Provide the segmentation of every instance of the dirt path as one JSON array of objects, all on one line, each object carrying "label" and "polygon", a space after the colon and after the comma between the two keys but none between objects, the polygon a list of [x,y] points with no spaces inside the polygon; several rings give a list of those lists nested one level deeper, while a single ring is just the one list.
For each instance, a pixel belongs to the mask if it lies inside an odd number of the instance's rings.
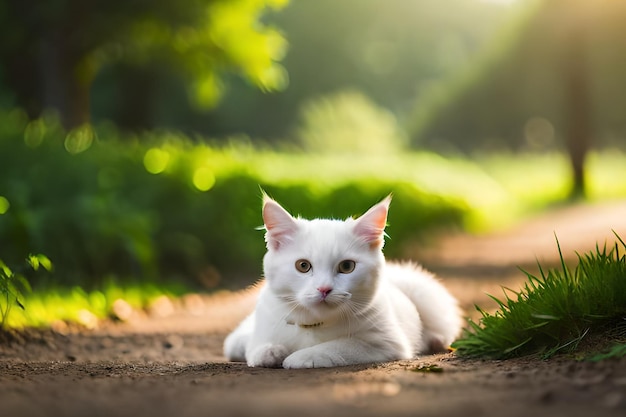
[{"label": "dirt path", "polygon": [[[284,416],[369,416],[392,415],[463,416],[551,416],[626,415],[626,360],[591,363],[558,359],[545,362],[528,359],[505,361],[466,361],[447,355],[425,356],[415,360],[379,365],[297,371],[248,368],[244,365],[227,363],[221,355],[221,343],[226,332],[251,309],[252,291],[203,297],[192,294],[181,301],[179,308],[170,309],[166,300],[159,316],[139,317],[121,325],[109,325],[90,332],[73,332],[69,329],[32,333],[10,343],[0,343],[0,413],[4,416]],[[416,258],[438,273],[470,314],[473,303],[488,304],[487,292],[498,295],[500,285],[517,286],[524,278],[515,265],[532,266],[536,258],[554,264],[558,258],[553,234],[559,235],[564,255],[572,258],[573,252],[593,249],[595,242],[614,241],[611,229],[626,237],[626,201],[607,204],[564,208],[530,220],[512,230],[484,237],[455,236],[444,239],[434,248],[416,250]]]}]

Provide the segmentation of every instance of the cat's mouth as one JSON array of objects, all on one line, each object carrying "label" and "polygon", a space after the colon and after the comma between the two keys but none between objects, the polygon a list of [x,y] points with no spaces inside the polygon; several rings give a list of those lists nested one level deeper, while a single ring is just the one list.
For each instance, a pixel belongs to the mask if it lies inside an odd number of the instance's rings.
[{"label": "cat's mouth", "polygon": [[352,294],[348,292],[341,292],[337,291],[323,296],[316,294],[310,295],[306,297],[307,304],[314,306],[323,306],[334,307],[352,298]]}]

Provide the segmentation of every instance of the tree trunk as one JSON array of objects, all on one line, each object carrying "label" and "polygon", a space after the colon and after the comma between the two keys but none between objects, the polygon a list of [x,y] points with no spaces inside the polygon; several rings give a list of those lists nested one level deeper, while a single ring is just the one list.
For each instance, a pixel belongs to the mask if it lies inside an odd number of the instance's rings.
[{"label": "tree trunk", "polygon": [[573,182],[570,197],[575,198],[584,197],[586,189],[585,172],[585,160],[591,146],[592,126],[591,101],[586,52],[586,30],[584,25],[572,25],[569,35],[566,39],[565,52],[565,58],[563,64],[563,70],[565,86],[565,140],[571,166]]}]

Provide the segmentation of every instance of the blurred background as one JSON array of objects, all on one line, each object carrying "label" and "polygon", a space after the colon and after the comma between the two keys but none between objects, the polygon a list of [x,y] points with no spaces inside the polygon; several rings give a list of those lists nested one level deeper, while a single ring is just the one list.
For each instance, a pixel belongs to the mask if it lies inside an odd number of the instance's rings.
[{"label": "blurred background", "polygon": [[[626,101],[626,3],[613,0],[219,0],[106,0],[0,0],[0,257],[4,262],[4,283],[22,275],[36,293],[55,291],[107,310],[121,289],[138,288],[138,304],[153,294],[242,287],[258,279],[264,247],[260,225],[261,187],[295,214],[341,218],[359,214],[392,191],[394,195],[386,249],[388,257],[416,256],[415,248],[425,247],[443,232],[485,233],[503,228],[539,210],[573,201],[626,197],[625,109]],[[23,260],[30,254],[44,254],[55,265],[51,272],[33,275]],[[0,287],[5,310],[12,296],[26,292],[24,283]]]}]

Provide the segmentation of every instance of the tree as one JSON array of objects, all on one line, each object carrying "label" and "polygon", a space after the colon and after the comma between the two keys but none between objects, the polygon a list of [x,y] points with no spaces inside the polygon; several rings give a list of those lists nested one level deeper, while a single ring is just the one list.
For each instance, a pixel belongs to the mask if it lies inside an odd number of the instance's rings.
[{"label": "tree", "polygon": [[435,145],[439,142],[448,142],[458,149],[471,150],[493,146],[511,149],[533,148],[524,129],[533,120],[539,118],[556,132],[554,140],[546,146],[564,148],[568,153],[572,175],[571,197],[584,195],[585,185],[584,164],[591,146],[598,146],[608,138],[623,136],[626,132],[622,109],[626,105],[622,87],[626,82],[623,57],[626,53],[623,38],[626,34],[623,23],[626,13],[626,3],[609,0],[537,0],[530,2],[514,24],[494,42],[492,52],[478,67],[474,67],[449,84],[448,88],[418,108],[412,134],[414,143]]},{"label": "tree", "polygon": [[286,50],[286,42],[278,31],[261,23],[260,17],[265,10],[282,8],[289,0],[167,0],[163,1],[141,0],[114,1],[108,0],[0,0],[0,77],[15,96],[16,104],[26,110],[31,117],[37,117],[46,107],[58,110],[65,128],[77,127],[90,120],[90,86],[101,67],[114,62],[122,62],[133,67],[152,65],[165,65],[184,76],[194,101],[204,106],[214,105],[220,99],[223,73],[236,72],[263,90],[281,89],[286,85],[286,74],[278,63]]},{"label": "tree", "polygon": [[571,0],[559,0],[563,10],[573,10],[572,14],[565,21],[563,45],[564,53],[561,69],[564,81],[564,116],[565,122],[564,137],[572,172],[572,182],[571,197],[585,196],[585,176],[584,168],[586,158],[591,146],[593,133],[592,108],[590,86],[589,60],[587,56],[587,47],[590,27],[587,18],[592,10],[585,6],[589,3],[584,0],[578,0],[576,7],[570,8],[572,4]]},{"label": "tree", "polygon": [[452,73],[472,59],[473,54],[481,48],[509,14],[507,7],[497,3],[472,0],[305,0],[292,2],[283,12],[269,15],[267,20],[284,30],[290,46],[289,53],[282,62],[289,74],[289,88],[279,94],[262,94],[240,82],[229,83],[230,94],[214,109],[198,118],[191,118],[192,111],[187,111],[170,120],[169,126],[191,127],[217,135],[229,135],[241,133],[270,140],[294,139],[303,104],[321,97],[348,90],[361,92],[379,106],[391,110],[401,123],[412,109],[413,102],[430,84]]}]

